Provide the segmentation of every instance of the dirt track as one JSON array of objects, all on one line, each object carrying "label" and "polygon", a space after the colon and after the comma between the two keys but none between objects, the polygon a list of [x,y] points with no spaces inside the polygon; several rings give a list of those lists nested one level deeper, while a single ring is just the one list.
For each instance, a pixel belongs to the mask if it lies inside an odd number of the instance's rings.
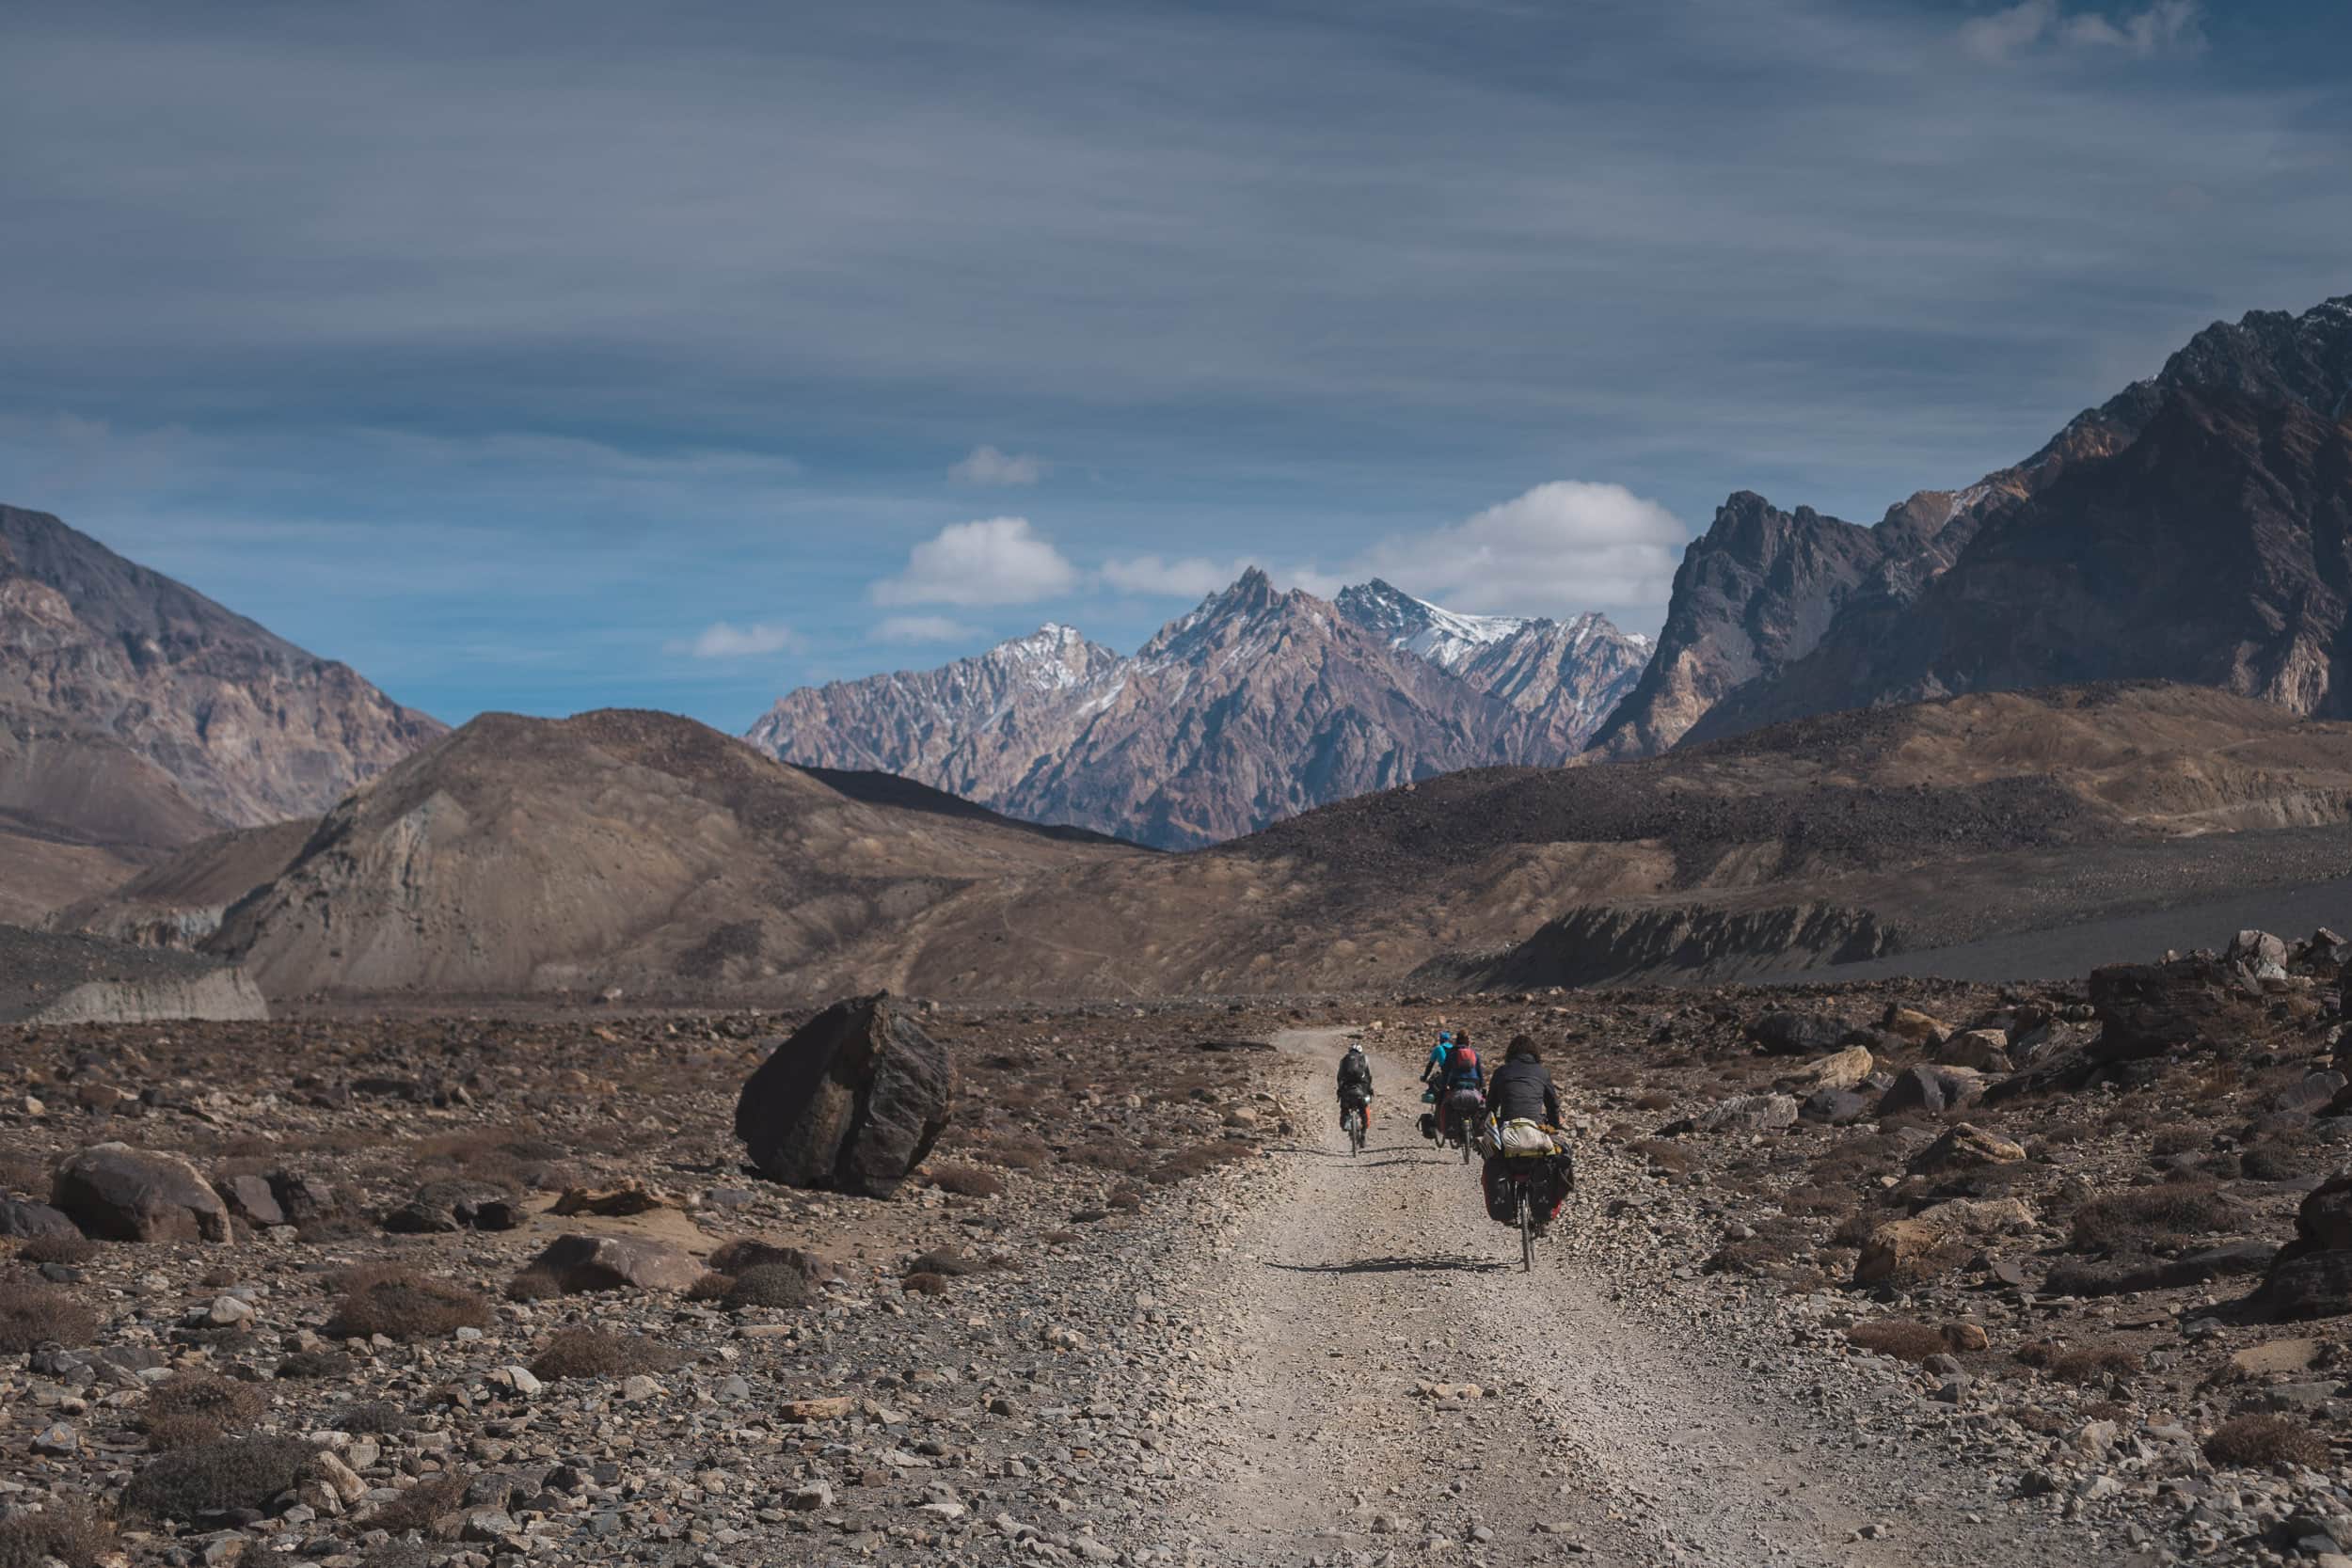
[{"label": "dirt track", "polygon": [[1176,1291],[1180,1306],[1216,1326],[1214,1370],[1203,1408],[1218,1435],[1195,1528],[1206,1560],[1244,1564],[1414,1560],[1461,1550],[1475,1563],[2038,1564],[2122,1560],[2087,1530],[2012,1513],[1944,1452],[1892,1450],[1864,1431],[1867,1418],[1790,1371],[1787,1340],[1744,1339],[1720,1321],[1682,1326],[1598,1239],[1611,1203],[1642,1196],[1630,1168],[1588,1149],[1579,1192],[1531,1276],[1519,1272],[1516,1234],[1485,1219],[1470,1173],[1419,1138],[1402,1061],[1377,1062],[1383,1091],[1369,1148],[1355,1159],[1320,1107],[1344,1030],[1294,1031],[1279,1041],[1314,1131],[1279,1159],[1263,1198],[1205,1253]]}]

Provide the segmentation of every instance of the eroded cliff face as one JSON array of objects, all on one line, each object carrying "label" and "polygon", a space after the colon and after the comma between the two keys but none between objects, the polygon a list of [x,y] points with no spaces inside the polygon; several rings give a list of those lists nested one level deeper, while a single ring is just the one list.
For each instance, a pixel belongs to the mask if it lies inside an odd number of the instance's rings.
[{"label": "eroded cliff face", "polygon": [[353,786],[445,732],[437,721],[395,703],[343,664],[316,657],[168,578],[126,561],[49,515],[0,506],[0,707],[39,710],[99,743],[119,743],[160,769],[213,825],[247,825],[319,814]]},{"label": "eroded cliff face", "polygon": [[[1733,496],[1685,558],[1652,668],[1594,739],[1597,755],[1630,756],[1813,713],[1998,686],[2017,688],[2109,676],[2192,678],[2326,712],[2338,616],[2325,601],[2341,594],[2330,555],[2341,432],[2352,388],[2352,299],[2337,299],[2299,315],[2264,311],[2200,332],[2158,373],[2079,416],[2033,456],[1958,492],[1921,492],[1867,531],[1802,509],[1783,514],[1749,493]],[[2219,594],[2235,607],[2223,614],[2177,612],[2181,605]],[[2130,456],[2153,433],[2163,450]]]}]

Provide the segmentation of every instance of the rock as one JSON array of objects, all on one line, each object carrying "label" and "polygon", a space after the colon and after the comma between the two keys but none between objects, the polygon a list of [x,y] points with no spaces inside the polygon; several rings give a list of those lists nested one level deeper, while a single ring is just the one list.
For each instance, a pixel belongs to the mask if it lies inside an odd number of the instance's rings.
[{"label": "rock", "polygon": [[2026,1157],[2022,1146],[1964,1122],[1953,1125],[1910,1161],[1907,1168],[1915,1174],[1969,1170],[1994,1165],[2020,1163]]},{"label": "rock", "polygon": [[1950,1035],[1949,1026],[1928,1013],[1890,1003],[1881,1025],[1885,1032],[1913,1044],[1931,1047],[1941,1045]]},{"label": "rock", "polygon": [[1882,1119],[1912,1111],[1932,1115],[1973,1102],[1982,1097],[1981,1076],[1973,1069],[1939,1065],[1911,1067],[1900,1073],[1878,1102],[1877,1114]]},{"label": "rock", "polygon": [[702,1263],[676,1246],[639,1237],[594,1236],[575,1233],[558,1237],[529,1263],[528,1271],[548,1274],[564,1292],[572,1293],[634,1289],[682,1291],[693,1285],[706,1271]]},{"label": "rock", "polygon": [[247,1325],[255,1315],[255,1308],[251,1303],[232,1294],[223,1294],[215,1298],[202,1313],[202,1320],[207,1325],[216,1327],[236,1327]]},{"label": "rock", "polygon": [[2031,1227],[2033,1213],[2017,1198],[1974,1200],[1959,1199],[1934,1205],[1913,1216],[1880,1226],[1865,1240],[1852,1275],[1855,1284],[1911,1283],[1940,1275],[1964,1261],[1970,1244]]},{"label": "rock", "polygon": [[343,1505],[350,1506],[364,1498],[370,1489],[368,1482],[360,1477],[341,1458],[329,1449],[321,1449],[310,1462],[310,1475],[325,1483]]},{"label": "rock", "polygon": [[1695,1127],[1702,1132],[1750,1132],[1780,1130],[1795,1123],[1800,1104],[1792,1096],[1782,1094],[1737,1096],[1711,1106],[1696,1118]]},{"label": "rock", "polygon": [[846,1396],[825,1396],[786,1401],[778,1407],[782,1419],[794,1422],[821,1422],[846,1418],[855,1407],[855,1400]]},{"label": "rock", "polygon": [[1042,1339],[1047,1348],[1065,1351],[1082,1351],[1088,1348],[1089,1342],[1086,1337],[1077,1330],[1062,1325],[1055,1325],[1047,1328],[1043,1333]]},{"label": "rock", "polygon": [[2089,979],[2090,1005],[2103,1031],[2090,1049],[2093,1060],[2110,1062],[2145,1058],[2181,1048],[2219,1048],[2234,1043],[2262,1020],[2261,1003],[2233,981],[2225,969],[2210,959],[2192,958],[2156,965],[2113,965],[2094,970]]},{"label": "rock", "polygon": [[2225,961],[2258,966],[2265,964],[2283,966],[2288,958],[2288,947],[2284,940],[2266,932],[2248,928],[2234,935],[2224,955]]},{"label": "rock", "polygon": [[426,1182],[408,1202],[386,1213],[382,1222],[385,1230],[398,1234],[439,1234],[472,1229],[499,1231],[517,1228],[528,1216],[506,1189],[491,1183],[461,1179],[446,1179]]},{"label": "rock", "polygon": [[949,1120],[955,1087],[953,1066],[946,1050],[897,1007],[886,992],[837,1002],[779,1045],[742,1087],[734,1128],[755,1165],[769,1178],[803,1186],[829,1187],[870,1196],[886,1196],[924,1160]]},{"label": "rock", "polygon": [[1869,1077],[1876,1065],[1871,1053],[1867,1047],[1856,1045],[1807,1062],[1789,1076],[1788,1082],[1794,1086],[1831,1090],[1852,1090]]},{"label": "rock", "polygon": [[190,1163],[177,1156],[138,1149],[119,1142],[109,1142],[80,1150],[60,1164],[53,1180],[52,1203],[74,1221],[85,1234],[100,1239],[135,1242],[231,1241],[231,1222],[225,1203]]},{"label": "rock", "polygon": [[2247,1302],[2252,1315],[2259,1320],[2276,1322],[2304,1321],[2352,1313],[2352,1250],[2321,1251],[2290,1257],[2284,1248],[2261,1285]]},{"label": "rock", "polygon": [[334,1190],[327,1182],[306,1174],[280,1169],[269,1172],[267,1179],[274,1197],[288,1223],[301,1225],[331,1214],[339,1205]]},{"label": "rock", "polygon": [[1836,1049],[1845,1037],[1846,1026],[1836,1019],[1784,1010],[1767,1013],[1749,1025],[1748,1037],[1767,1053],[1818,1055]]},{"label": "rock", "polygon": [[81,1232],[67,1214],[49,1205],[32,1200],[0,1197],[0,1238],[32,1239],[41,1237],[79,1237]]},{"label": "rock", "polygon": [[632,1179],[608,1188],[567,1187],[549,1212],[564,1218],[582,1213],[610,1217],[627,1216],[666,1207],[678,1207],[675,1201],[645,1187],[642,1181]]},{"label": "rock", "polygon": [[1875,1102],[1872,1097],[1851,1091],[1825,1088],[1815,1091],[1800,1106],[1800,1117],[1806,1121],[1836,1126],[1848,1125],[1867,1118],[1874,1112]]},{"label": "rock", "polygon": [[2349,1081],[2344,1073],[2331,1069],[2308,1073],[2295,1085],[2273,1095],[2268,1101],[2270,1110],[2280,1113],[2317,1113],[2331,1108],[2344,1092]]},{"label": "rock", "polygon": [[2323,1341],[2312,1338],[2291,1338],[2265,1341],[2238,1351],[2230,1357],[2235,1371],[2249,1376],[2289,1373],[2309,1370],[2318,1358]]},{"label": "rock", "polygon": [[38,1453],[60,1456],[70,1456],[80,1452],[81,1439],[78,1431],[69,1423],[57,1422],[43,1428],[33,1436],[30,1447]]},{"label": "rock", "polygon": [[621,1394],[624,1401],[629,1402],[642,1402],[658,1397],[662,1390],[660,1383],[650,1376],[639,1374],[626,1377],[621,1384]]},{"label": "rock", "polygon": [[1943,1064],[1988,1073],[2004,1074],[2012,1069],[2005,1035],[1991,1029],[1971,1029],[1953,1036],[1937,1052],[1937,1060]]},{"label": "rock", "polygon": [[786,1502],[787,1507],[797,1512],[817,1512],[833,1507],[834,1497],[830,1484],[821,1479],[801,1484],[787,1494]]},{"label": "rock", "polygon": [[241,1174],[228,1178],[217,1189],[233,1212],[259,1227],[273,1227],[287,1223],[285,1214],[268,1180],[260,1175]]}]

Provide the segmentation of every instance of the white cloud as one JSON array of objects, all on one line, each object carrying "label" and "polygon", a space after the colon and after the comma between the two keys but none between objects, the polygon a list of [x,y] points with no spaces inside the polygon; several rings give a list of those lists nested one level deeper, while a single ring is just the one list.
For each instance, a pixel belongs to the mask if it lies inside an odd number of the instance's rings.
[{"label": "white cloud", "polygon": [[1105,562],[1100,570],[1103,580],[1117,591],[1140,596],[1199,598],[1229,587],[1252,565],[1265,571],[1279,588],[1299,588],[1327,598],[1345,583],[1343,578],[1310,566],[1279,564],[1244,556],[1221,562],[1198,556],[1170,561],[1154,553]]},{"label": "white cloud", "polygon": [[1369,550],[1353,577],[1376,574],[1448,607],[1470,611],[1557,615],[1592,610],[1662,606],[1689,531],[1670,512],[1617,484],[1561,481],[1543,484],[1454,525],[1423,534],[1391,537]]},{"label": "white cloud", "polygon": [[980,445],[948,469],[949,477],[959,483],[988,486],[1012,486],[1034,485],[1041,479],[1048,466],[1043,460],[1032,454],[1007,454],[992,445]]},{"label": "white cloud", "polygon": [[931,603],[968,606],[1029,603],[1068,593],[1078,585],[1079,574],[1053,545],[1036,534],[1025,517],[1001,516],[947,526],[935,537],[914,546],[903,572],[873,583],[869,595],[876,604],[896,606]]},{"label": "white cloud", "polygon": [[1999,64],[2045,40],[2070,46],[2122,49],[2140,58],[2169,52],[2195,52],[2205,45],[2199,0],[2158,0],[2142,10],[2111,17],[2099,11],[2065,12],[2058,0],[2024,0],[2019,4],[1963,24],[1958,36],[1963,51],[1979,59]]},{"label": "white cloud", "polygon": [[775,623],[758,623],[740,627],[721,620],[709,626],[692,639],[674,641],[666,645],[666,651],[704,659],[721,659],[770,655],[795,646],[799,640],[790,627]]},{"label": "white cloud", "polygon": [[898,615],[882,618],[871,632],[874,640],[885,642],[938,642],[971,640],[982,635],[980,629],[944,616],[929,615]]}]

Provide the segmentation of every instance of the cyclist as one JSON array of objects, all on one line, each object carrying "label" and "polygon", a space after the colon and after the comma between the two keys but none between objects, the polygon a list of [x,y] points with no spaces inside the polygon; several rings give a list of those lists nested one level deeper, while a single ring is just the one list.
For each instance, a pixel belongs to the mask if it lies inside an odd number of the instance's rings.
[{"label": "cyclist", "polygon": [[[1505,1064],[1496,1071],[1488,1086],[1490,1115],[1497,1129],[1506,1129],[1514,1122],[1531,1124],[1551,1147],[1552,1152],[1545,1161],[1547,1176],[1536,1218],[1537,1232],[1547,1228],[1574,1184],[1573,1161],[1558,1132],[1562,1115],[1558,1093],[1532,1038],[1522,1034],[1509,1043]],[[1488,1157],[1484,1174],[1491,1208],[1502,1160],[1512,1157],[1499,1154]]]},{"label": "cyclist", "polygon": [[1483,1066],[1465,1031],[1457,1035],[1438,1087],[1439,1134],[1451,1133],[1454,1117],[1476,1115],[1484,1107],[1487,1089]]},{"label": "cyclist", "polygon": [[1339,1065],[1337,1076],[1337,1090],[1343,1131],[1349,1111],[1360,1111],[1364,1114],[1368,1131],[1368,1108],[1374,1098],[1374,1082],[1369,1063],[1359,1042],[1351,1041]]}]

